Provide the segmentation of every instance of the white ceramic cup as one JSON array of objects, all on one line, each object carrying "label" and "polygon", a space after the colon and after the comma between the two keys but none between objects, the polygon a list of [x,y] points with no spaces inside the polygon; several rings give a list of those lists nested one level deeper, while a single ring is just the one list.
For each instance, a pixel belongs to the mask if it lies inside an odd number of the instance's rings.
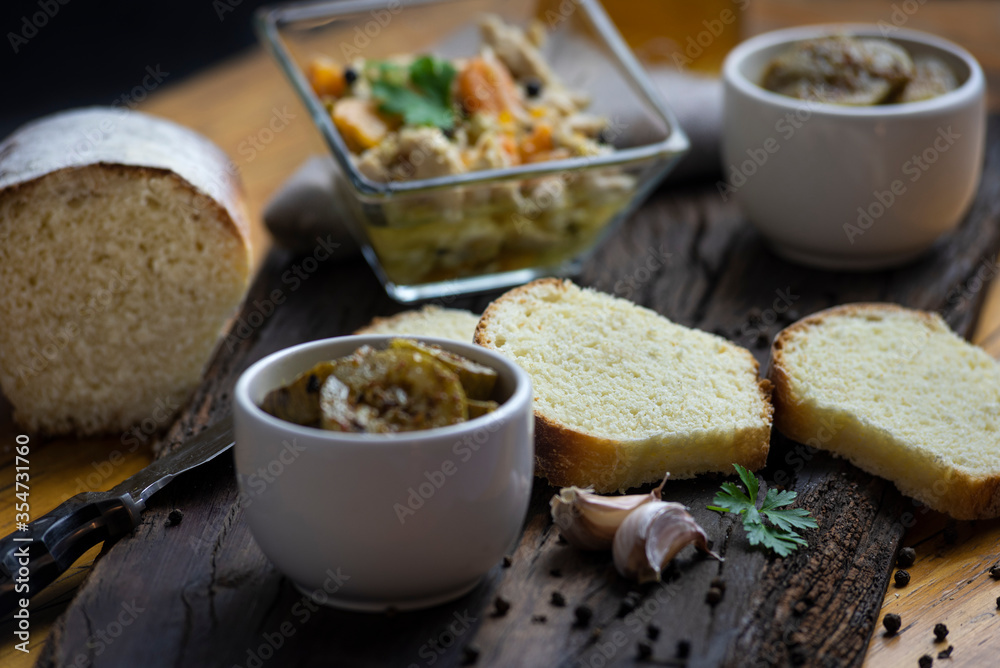
[{"label": "white ceramic cup", "polygon": [[[718,183],[723,198],[736,197],[746,215],[779,255],[801,263],[830,269],[863,270],[893,266],[915,258],[960,222],[975,194],[982,170],[985,129],[985,84],[981,67],[967,51],[941,38],[919,32],[875,25],[823,25],[792,28],[764,34],[743,42],[729,53],[723,67],[724,93],[723,164],[727,184]],[[867,107],[854,107],[804,101],[768,91],[759,85],[768,62],[795,42],[837,33],[863,37],[885,37],[907,49],[912,56],[935,55],[951,68],[959,83],[958,88],[939,97],[917,102]]]},{"label": "white ceramic cup", "polygon": [[383,349],[392,336],[348,336],[302,344],[273,354],[252,365],[237,382],[234,399],[236,472],[247,520],[263,553],[304,592],[320,603],[357,610],[416,609],[448,601],[469,591],[516,544],[526,515],[533,477],[533,417],[531,379],[509,359],[478,346],[441,339],[418,337],[498,371],[497,393],[504,400],[495,412],[460,424],[435,429],[391,434],[347,434],[296,425],[267,414],[258,407],[266,394],[319,362],[348,355],[364,344]]}]

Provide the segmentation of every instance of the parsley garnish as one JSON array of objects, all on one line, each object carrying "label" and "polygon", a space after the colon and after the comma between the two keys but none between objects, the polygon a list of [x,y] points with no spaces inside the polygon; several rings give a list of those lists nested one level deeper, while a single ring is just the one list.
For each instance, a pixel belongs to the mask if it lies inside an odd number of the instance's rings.
[{"label": "parsley garnish", "polygon": [[783,558],[801,546],[807,546],[806,542],[794,529],[818,528],[818,524],[804,508],[782,508],[791,504],[797,496],[797,492],[768,489],[759,509],[757,503],[759,484],[755,475],[744,467],[734,463],[735,469],[746,488],[747,494],[734,482],[726,482],[721,485],[722,491],[717,492],[713,502],[717,505],[707,507],[718,512],[732,512],[743,516],[743,525],[751,545],[761,545],[772,550]]},{"label": "parsley garnish", "polygon": [[371,83],[372,94],[380,102],[380,111],[401,116],[407,125],[431,125],[446,131],[454,126],[454,114],[451,102],[451,85],[456,73],[454,67],[447,61],[426,55],[417,58],[407,69],[387,63],[379,63]]}]

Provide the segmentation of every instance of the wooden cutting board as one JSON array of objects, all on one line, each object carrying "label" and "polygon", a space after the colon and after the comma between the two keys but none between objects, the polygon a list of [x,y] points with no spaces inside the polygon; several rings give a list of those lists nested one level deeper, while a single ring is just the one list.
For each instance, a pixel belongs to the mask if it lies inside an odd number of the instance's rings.
[{"label": "wooden cutting board", "polygon": [[[476,590],[456,601],[423,612],[371,615],[312,608],[263,556],[250,535],[238,499],[229,455],[179,480],[155,497],[136,532],[106,549],[77,596],[53,628],[38,665],[149,666],[400,666],[459,665],[477,653],[476,665],[605,666],[634,664],[640,641],[650,644],[657,665],[860,665],[873,630],[908,513],[920,514],[922,509],[887,483],[847,464],[775,434],[764,480],[794,489],[821,527],[808,533],[809,547],[783,560],[749,547],[738,522],[705,509],[720,481],[711,477],[667,483],[664,497],[688,504],[726,561],[722,565],[684,551],[664,584],[636,587],[617,577],[608,554],[581,553],[560,542],[548,516],[548,500],[556,490],[537,480],[523,535],[508,568],[498,564]],[[714,187],[658,193],[592,258],[577,281],[642,303],[679,323],[721,333],[752,350],[763,365],[771,336],[790,319],[846,301],[883,300],[940,312],[961,334],[971,332],[982,291],[970,289],[977,271],[995,258],[1000,241],[1000,120],[991,119],[984,184],[963,226],[918,263],[888,273],[846,274],[811,270],[786,263],[769,252],[732,204],[721,202]],[[374,317],[398,311],[360,259],[335,256],[295,284],[285,273],[303,264],[278,248],[268,255],[236,328],[219,351],[195,399],[166,437],[172,445],[230,412],[230,391],[241,370],[266,354],[302,341],[348,333]],[[714,607],[705,601],[710,581],[724,579],[725,595]],[[491,296],[455,299],[444,305],[481,310]],[[587,605],[594,614],[586,628],[574,624],[574,607]],[[174,507],[185,512],[180,526],[166,527],[166,515]],[[511,603],[505,616],[493,613],[497,595]],[[674,661],[679,642],[691,647],[687,661]],[[264,305],[278,290],[284,300],[272,310]],[[660,629],[656,640],[647,639],[649,623]],[[553,592],[561,593],[566,606],[552,604]],[[399,568],[406,568],[406,554],[399,554]]]}]

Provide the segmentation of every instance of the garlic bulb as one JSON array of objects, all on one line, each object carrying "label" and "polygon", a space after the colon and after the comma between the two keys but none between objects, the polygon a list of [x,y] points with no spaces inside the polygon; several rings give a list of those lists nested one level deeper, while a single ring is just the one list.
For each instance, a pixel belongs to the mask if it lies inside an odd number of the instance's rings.
[{"label": "garlic bulb", "polygon": [[574,486],[563,488],[550,501],[551,516],[564,538],[571,544],[581,549],[594,550],[610,549],[616,532],[621,524],[632,511],[646,503],[660,501],[660,494],[669,474],[668,472],[659,486],[647,494],[636,495],[606,496],[599,495],[588,489],[579,488]]},{"label": "garlic bulb", "polygon": [[642,583],[660,580],[662,570],[677,553],[692,541],[698,549],[721,561],[721,557],[708,548],[706,534],[682,504],[670,502],[655,501],[643,505],[627,515],[615,534],[613,542],[613,557],[616,569],[624,577],[630,578]]}]

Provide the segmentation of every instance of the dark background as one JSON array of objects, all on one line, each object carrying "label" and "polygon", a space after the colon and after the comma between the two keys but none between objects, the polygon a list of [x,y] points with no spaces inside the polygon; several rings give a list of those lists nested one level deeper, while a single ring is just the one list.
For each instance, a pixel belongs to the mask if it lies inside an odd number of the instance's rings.
[{"label": "dark background", "polygon": [[[248,47],[257,42],[252,29],[252,14],[265,0],[61,0],[0,0],[0,137],[5,136],[26,121],[57,110],[86,105],[111,105],[143,82],[147,66],[168,74],[162,85],[173,84],[209,64]],[[17,53],[11,43],[11,33],[18,36]],[[25,27],[25,20],[40,26]],[[24,44],[19,38],[32,34]]]}]

